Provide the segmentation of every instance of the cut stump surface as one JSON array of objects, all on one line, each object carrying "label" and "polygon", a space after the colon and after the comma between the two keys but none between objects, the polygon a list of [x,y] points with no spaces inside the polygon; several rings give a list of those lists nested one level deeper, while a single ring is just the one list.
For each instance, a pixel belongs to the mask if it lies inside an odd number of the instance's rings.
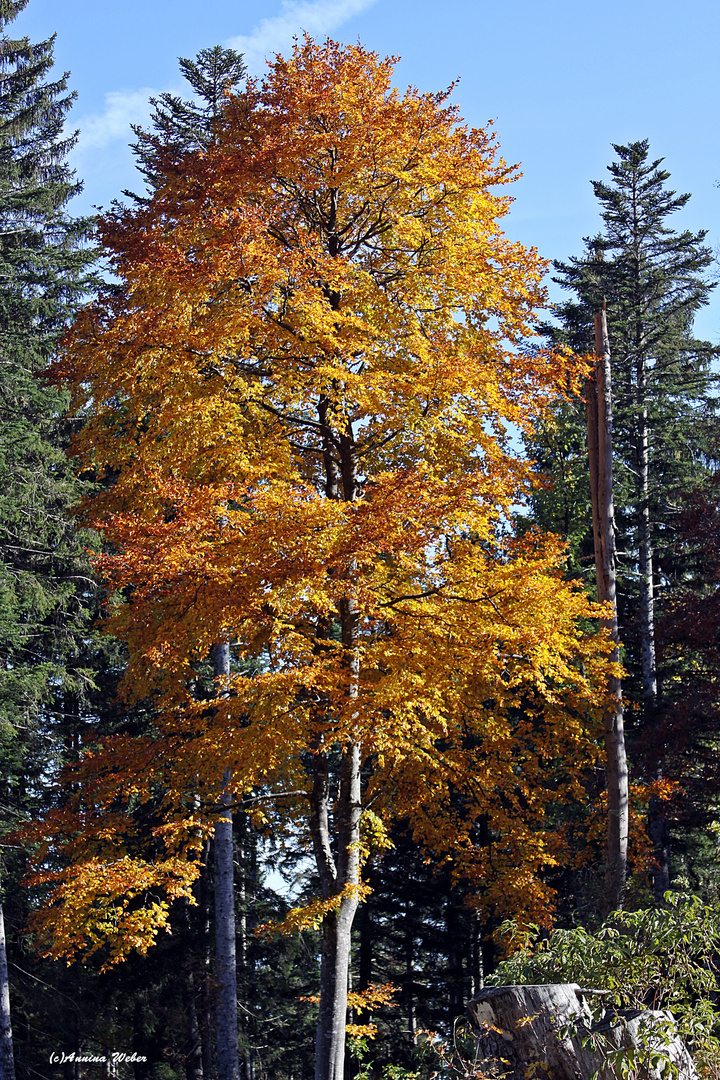
[{"label": "cut stump surface", "polygon": [[[588,1002],[589,998],[601,996],[598,991],[583,990],[575,984],[495,986],[485,989],[468,1005],[468,1013],[478,1046],[478,1056],[488,1076],[508,1080],[559,1080],[590,1080],[597,1073],[597,1080],[614,1080],[622,1074],[614,1066],[625,1053],[636,1053],[646,1067],[642,1074],[650,1080],[662,1080],[662,1068],[649,1063],[653,1054],[662,1054],[679,1068],[678,1080],[697,1080],[698,1075],[689,1053],[674,1032],[674,1022],[669,1013],[608,1008],[600,1020],[596,1020]],[[535,1065],[535,1075],[528,1069]]]}]

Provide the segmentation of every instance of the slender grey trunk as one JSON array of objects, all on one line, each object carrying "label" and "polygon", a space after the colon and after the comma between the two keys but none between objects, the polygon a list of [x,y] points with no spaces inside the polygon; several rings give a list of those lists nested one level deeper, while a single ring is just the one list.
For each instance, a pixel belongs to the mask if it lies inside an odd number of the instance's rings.
[{"label": "slender grey trunk", "polygon": [[652,842],[657,866],[653,871],[654,896],[658,903],[662,902],[665,893],[670,887],[670,830],[667,812],[667,805],[654,795],[650,799],[648,811],[648,831]]},{"label": "slender grey trunk", "polygon": [[10,1008],[9,979],[2,902],[0,898],[0,1080],[15,1080],[15,1075]]},{"label": "slender grey trunk", "polygon": [[[220,803],[225,808],[217,817],[214,832],[215,909],[216,972],[217,986],[216,1025],[217,1071],[218,1080],[240,1080],[238,1043],[236,950],[236,941],[233,878],[233,829],[230,793],[226,790],[230,777],[226,771]],[[214,646],[212,657],[216,682],[228,684],[230,671],[230,651],[228,642],[220,642]]]},{"label": "slender grey trunk", "polygon": [[188,1051],[185,1061],[185,1068],[186,1080],[203,1080],[202,1043],[197,1006],[196,972],[192,971],[186,972],[186,983],[185,990]]},{"label": "slender grey trunk", "polygon": [[646,718],[651,720],[656,707],[657,689],[654,618],[653,559],[651,532],[649,486],[649,441],[647,366],[645,328],[642,314],[646,301],[641,268],[643,243],[639,221],[638,193],[633,189],[633,252],[634,302],[635,404],[636,417],[635,448],[636,484],[636,514],[638,533],[639,589],[639,621],[642,681]]},{"label": "slender grey trunk", "polygon": [[[644,718],[647,730],[652,727],[656,718],[658,702],[658,692],[654,616],[654,585],[652,529],[650,510],[650,430],[648,414],[648,382],[646,332],[643,315],[647,299],[642,274],[643,249],[644,239],[639,217],[638,190],[633,185],[633,220],[634,328],[634,403],[636,418],[634,447],[636,487],[635,513],[638,536],[639,604],[638,619]],[[666,805],[653,795],[648,810],[648,833],[653,843],[656,865],[653,871],[655,899],[659,902],[669,887],[670,875],[670,836]],[[662,774],[657,765],[654,771],[656,780]]]},{"label": "slender grey trunk", "polygon": [[201,1038],[202,1064],[203,1075],[206,1080],[213,1075],[213,1043],[211,1018],[212,1012],[211,969],[212,962],[211,935],[212,926],[209,881],[211,862],[214,862],[212,841],[207,837],[203,847],[203,866],[199,886],[199,900],[201,924],[200,928],[202,968],[199,991],[199,1022]]},{"label": "slender grey trunk", "polygon": [[481,925],[477,914],[473,914],[471,925],[470,952],[470,997],[473,998],[484,986],[484,977],[481,942]]},{"label": "slender grey trunk", "polygon": [[183,992],[185,1001],[186,1029],[188,1050],[185,1059],[185,1070],[186,1080],[203,1080],[202,1043],[198,1010],[198,996],[197,960],[192,943],[192,919],[189,900],[185,899],[183,925],[185,941],[185,967]]},{"label": "slender grey trunk", "polygon": [[[639,630],[644,717],[647,727],[654,724],[658,706],[658,694],[654,615],[654,578],[652,532],[650,509],[650,437],[648,413],[648,385],[645,331],[641,314],[645,301],[641,269],[641,251],[642,241],[638,224],[637,194],[633,191],[635,224],[634,247],[635,301],[637,314],[635,321],[635,404],[637,419],[635,446],[636,488],[636,517],[638,533],[639,607]],[[653,795],[648,810],[648,832],[653,843],[656,865],[653,871],[654,894],[657,901],[661,901],[670,884],[670,835],[666,804]],[[661,774],[658,766],[655,771],[656,780]]]},{"label": "slender grey trunk", "polygon": [[405,952],[405,983],[407,1018],[410,1037],[414,1038],[417,1026],[415,1012],[414,983],[414,936],[412,930],[411,912],[407,909],[411,906],[407,902],[406,907],[404,942]]},{"label": "slender grey trunk", "polygon": [[646,712],[651,719],[657,703],[657,682],[654,615],[653,556],[651,532],[649,497],[649,430],[647,404],[647,380],[644,356],[638,359],[637,384],[639,427],[636,446],[639,556],[639,595],[640,609],[639,616],[643,694]]},{"label": "slender grey trunk", "polygon": [[[316,1044],[315,1080],[343,1080],[352,925],[358,905],[357,891],[345,893],[346,887],[360,885],[361,750],[359,742],[351,739],[341,750],[340,775],[333,815],[334,845],[331,841],[330,807],[332,803],[327,750],[320,742],[315,749],[313,786],[310,811],[310,830],[324,898],[340,896],[339,907],[325,915],[322,925],[321,985]],[[344,431],[338,431],[333,423],[335,407],[331,396],[321,395],[317,407],[321,430],[326,498],[353,502],[359,495],[357,452],[350,418],[345,418]],[[347,694],[350,704],[357,699],[359,676],[359,616],[354,595],[353,569],[349,568],[347,575],[347,592],[339,607],[343,651],[349,677]],[[328,251],[332,258],[339,256],[341,242],[337,232],[338,189],[329,188],[330,204],[327,226]],[[332,311],[340,311],[341,294],[328,286],[326,296]],[[331,149],[331,164],[334,169],[337,151]]]},{"label": "slender grey trunk", "polygon": [[[652,725],[655,719],[658,703],[658,694],[655,641],[653,552],[651,530],[649,484],[649,430],[647,400],[647,374],[644,353],[639,350],[636,370],[637,406],[639,421],[636,443],[637,501],[637,513],[639,558],[639,627],[644,715],[646,724]],[[653,870],[653,890],[656,901],[661,903],[664,893],[670,888],[670,836],[666,804],[652,795],[648,810],[648,830],[653,846],[656,864]],[[661,775],[660,768],[655,768],[655,779]]]},{"label": "slender grey trunk", "polygon": [[[610,350],[605,309],[595,316],[596,380],[588,379],[586,385],[589,455],[592,499],[597,591],[599,601],[611,603],[611,617],[600,624],[608,630],[614,645],[610,659],[619,663],[619,638],[617,614],[614,516],[612,478],[612,399]],[[604,910],[608,912],[622,905],[627,875],[627,856],[629,821],[628,774],[625,747],[621,680],[613,675],[608,680],[608,702],[603,713],[607,784],[608,811]]]}]

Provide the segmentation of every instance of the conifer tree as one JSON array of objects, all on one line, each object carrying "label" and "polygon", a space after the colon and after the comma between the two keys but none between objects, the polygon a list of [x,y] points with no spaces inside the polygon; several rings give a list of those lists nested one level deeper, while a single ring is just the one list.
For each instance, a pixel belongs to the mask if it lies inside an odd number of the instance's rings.
[{"label": "conifer tree", "polygon": [[166,92],[149,99],[153,109],[151,116],[152,131],[133,125],[137,141],[134,145],[138,168],[151,190],[156,184],[162,159],[166,161],[169,150],[178,155],[191,151],[206,148],[212,140],[214,127],[221,117],[223,103],[230,91],[236,91],[247,71],[242,55],[234,50],[217,45],[200,51],[194,60],[179,58],[180,69],[195,95],[195,101]]},{"label": "conifer tree", "polygon": [[[651,160],[647,140],[614,147],[618,159],[609,166],[610,182],[592,182],[604,222],[601,234],[586,239],[584,256],[555,264],[558,282],[576,296],[555,309],[561,327],[547,327],[551,340],[565,342],[581,354],[593,350],[593,315],[606,300],[613,363],[615,507],[619,534],[620,623],[630,681],[647,733],[657,729],[659,700],[655,637],[657,592],[678,572],[673,537],[682,495],[708,475],[708,418],[713,412],[712,394],[717,380],[710,367],[716,349],[693,336],[694,315],[708,300],[713,284],[706,275],[713,254],[705,242],[706,232],[673,231],[667,219],[687,204],[690,194],[678,195],[666,186],[670,174],[661,167],[662,159]],[[541,524],[575,528],[576,553],[581,554],[584,546],[575,511],[586,473],[582,413],[563,403],[553,424],[531,449],[556,480],[562,507],[545,497],[539,507]],[[667,846],[662,821],[650,820],[659,856]],[[656,893],[661,896],[669,881],[666,858],[656,874]],[[663,749],[657,745],[651,772],[657,772]]]},{"label": "conifer tree", "polygon": [[[74,138],[63,136],[63,125],[74,96],[67,91],[67,76],[52,80],[53,38],[38,44],[6,36],[5,29],[26,5],[27,0],[4,0],[0,5],[0,747],[2,830],[37,803],[49,748],[72,739],[71,726],[89,679],[84,657],[91,583],[83,546],[67,511],[79,494],[62,449],[66,437],[63,396],[37,379],[46,365],[60,331],[91,285],[87,272],[93,254],[83,245],[89,222],[70,218],[65,207],[80,187],[65,161]],[[6,1076],[12,1056],[9,1016],[3,1015],[1,1056]],[[8,909],[9,949],[13,947],[17,897]],[[7,1003],[7,987],[0,996]]]}]

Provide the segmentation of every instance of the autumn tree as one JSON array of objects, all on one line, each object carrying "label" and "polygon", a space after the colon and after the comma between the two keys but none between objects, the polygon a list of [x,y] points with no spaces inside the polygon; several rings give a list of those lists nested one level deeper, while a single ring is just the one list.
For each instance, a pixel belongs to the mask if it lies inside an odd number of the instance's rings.
[{"label": "autumn tree", "polygon": [[[576,378],[567,357],[515,349],[533,329],[544,266],[535,253],[507,240],[497,224],[510,205],[502,189],[513,177],[488,133],[464,126],[447,96],[392,89],[393,64],[361,48],[306,40],[272,64],[264,82],[229,100],[211,145],[174,163],[170,145],[150,203],[105,217],[101,232],[119,281],[77,320],[55,374],[71,385],[75,413],[85,421],[74,445],[81,462],[111,481],[86,504],[86,513],[113,546],[99,564],[113,592],[108,624],[129,646],[125,696],[154,702],[159,717],[152,732],[134,739],[103,739],[74,772],[75,800],[41,827],[38,863],[59,847],[70,864],[35,879],[54,889],[37,923],[55,956],[103,949],[107,964],[153,942],[172,898],[190,894],[203,834],[217,815],[221,794],[279,835],[304,835],[315,856],[322,895],[289,915],[279,930],[322,926],[321,990],[316,1046],[317,1080],[341,1080],[343,1069],[350,931],[364,888],[360,870],[367,851],[387,845],[387,822],[405,818],[415,843],[446,860],[480,905],[546,920],[553,900],[542,871],[563,858],[563,837],[548,820],[548,807],[582,793],[577,778],[595,754],[594,710],[604,678],[603,645],[578,627],[592,607],[561,578],[562,544],[536,533],[515,539],[505,527],[510,507],[531,481],[528,468],[512,454],[508,425],[526,427],[561,382]],[[192,693],[198,666],[222,640],[229,654],[210,702]],[[137,809],[154,797],[161,810],[150,854],[138,844]]]}]

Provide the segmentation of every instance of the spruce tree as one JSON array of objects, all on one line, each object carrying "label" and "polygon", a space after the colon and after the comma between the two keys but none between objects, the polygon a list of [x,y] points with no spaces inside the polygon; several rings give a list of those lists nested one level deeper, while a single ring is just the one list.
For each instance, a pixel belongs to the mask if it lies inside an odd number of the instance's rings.
[{"label": "spruce tree", "polygon": [[[693,335],[694,316],[707,301],[714,284],[706,274],[714,256],[705,242],[706,232],[674,231],[667,220],[689,202],[690,194],[677,194],[667,186],[670,174],[661,167],[663,159],[650,159],[648,141],[613,146],[618,158],[609,166],[610,182],[592,182],[601,210],[603,229],[597,236],[586,238],[583,256],[555,264],[557,282],[576,296],[554,309],[560,325],[547,328],[549,337],[582,353],[594,350],[593,313],[607,303],[613,374],[613,439],[616,517],[619,537],[620,623],[629,677],[626,687],[640,712],[645,748],[653,747],[644,762],[647,777],[660,775],[663,756],[659,719],[662,706],[655,647],[656,602],[683,572],[673,535],[684,495],[709,476],[711,445],[709,433],[715,413],[714,393],[718,380],[711,367],[716,349]],[[545,525],[563,518],[575,528],[575,555],[579,560],[592,549],[578,527],[577,500],[585,485],[586,469],[583,452],[584,410],[565,404],[558,408],[557,422],[531,448],[543,467],[556,477],[562,507],[546,495],[537,507]],[[660,865],[654,876],[658,897],[668,885],[666,824],[656,806],[649,823]]]},{"label": "spruce tree", "polygon": [[[69,217],[65,206],[80,187],[64,161],[74,139],[63,138],[62,127],[73,98],[67,91],[67,75],[56,81],[46,80],[53,63],[51,40],[38,44],[0,39],[0,345],[2,424],[0,431],[0,591],[0,647],[4,661],[0,675],[0,711],[5,727],[15,727],[36,715],[51,686],[62,682],[68,655],[77,652],[79,627],[85,623],[84,605],[80,596],[89,585],[82,542],[67,512],[78,496],[78,487],[62,451],[66,438],[63,396],[39,379],[65,322],[93,286],[86,271],[94,256],[84,244],[90,223]],[[26,0],[2,6],[2,27],[24,7]]]},{"label": "spruce tree", "polygon": [[[221,115],[223,104],[229,92],[236,90],[246,74],[246,68],[242,55],[234,50],[217,45],[200,51],[194,60],[179,58],[180,69],[195,95],[194,99],[186,99],[168,92],[150,98],[152,129],[147,132],[139,126],[132,126],[137,140],[133,146],[138,168],[150,189],[155,186],[158,174],[158,154],[166,159],[169,152],[180,159],[185,152],[206,148],[212,140],[214,127]],[[143,201],[129,192],[124,192],[135,200]]]},{"label": "spruce tree", "polygon": [[[53,39],[36,44],[8,37],[5,30],[28,0],[0,1],[0,774],[0,825],[3,831],[38,805],[51,759],[72,743],[84,692],[91,680],[86,659],[88,613],[93,589],[82,539],[67,513],[78,497],[78,485],[62,451],[66,438],[63,396],[39,380],[63,325],[92,286],[87,271],[93,256],[86,244],[88,221],[72,219],[65,207],[80,187],[65,160],[74,138],[63,135],[63,125],[74,96],[67,90],[67,76],[52,79]],[[9,953],[23,904],[19,894],[5,889]],[[5,887],[20,865],[22,855],[10,848],[1,880]],[[6,1073],[11,1053],[9,1019],[3,1015],[1,1055]]]}]

